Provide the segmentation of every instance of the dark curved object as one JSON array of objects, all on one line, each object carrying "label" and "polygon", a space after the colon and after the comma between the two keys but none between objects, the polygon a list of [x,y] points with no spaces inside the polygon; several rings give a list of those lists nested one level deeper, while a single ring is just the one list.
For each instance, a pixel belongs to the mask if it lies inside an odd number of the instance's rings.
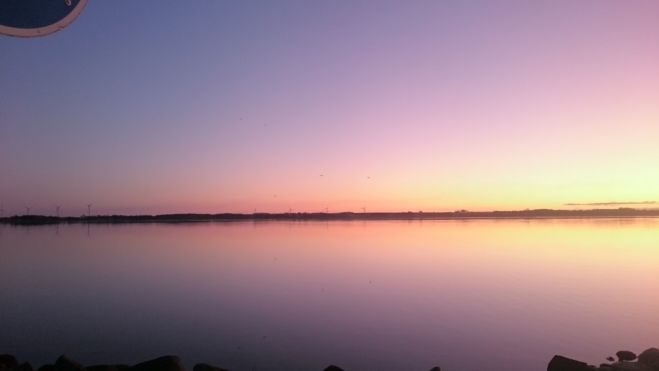
[{"label": "dark curved object", "polygon": [[12,36],[27,37],[44,36],[60,30],[70,24],[82,11],[87,4],[87,0],[0,0],[0,33]]}]

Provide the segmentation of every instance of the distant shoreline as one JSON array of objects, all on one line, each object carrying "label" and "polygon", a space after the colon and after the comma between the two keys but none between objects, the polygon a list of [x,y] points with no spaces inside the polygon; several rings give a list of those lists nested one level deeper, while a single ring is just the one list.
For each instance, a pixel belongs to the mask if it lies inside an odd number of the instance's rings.
[{"label": "distant shoreline", "polygon": [[42,215],[18,215],[0,218],[0,224],[23,225],[66,224],[113,224],[136,223],[173,223],[223,221],[336,221],[401,220],[457,220],[480,219],[580,219],[603,218],[636,218],[659,217],[659,209],[645,209],[620,208],[616,209],[602,209],[580,210],[542,209],[510,211],[497,211],[475,212],[463,210],[451,212],[365,212],[361,213],[351,212],[326,213],[322,212],[314,213],[254,213],[250,214],[234,213],[203,214],[195,213],[149,215],[100,215],[73,217],[62,217]]}]

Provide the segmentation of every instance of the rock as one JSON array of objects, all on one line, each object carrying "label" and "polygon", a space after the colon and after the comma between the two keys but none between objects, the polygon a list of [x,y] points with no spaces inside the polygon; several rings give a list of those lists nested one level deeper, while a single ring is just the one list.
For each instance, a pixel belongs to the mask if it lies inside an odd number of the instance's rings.
[{"label": "rock", "polygon": [[437,366],[433,367],[430,371],[441,371],[441,368]]},{"label": "rock", "polygon": [[95,365],[91,366],[85,367],[85,371],[122,371],[127,370],[131,367],[127,365]]},{"label": "rock", "polygon": [[54,366],[57,371],[80,371],[84,370],[81,364],[71,359],[65,355],[61,355],[56,361]]},{"label": "rock", "polygon": [[610,370],[619,371],[630,371],[635,370],[635,365],[625,362],[616,362],[612,364],[611,365],[612,369]]},{"label": "rock", "polygon": [[621,361],[623,362],[617,362],[611,365],[613,367],[605,370],[624,371],[651,371],[653,370],[644,365],[637,362]]},{"label": "rock", "polygon": [[186,371],[181,361],[178,357],[174,356],[164,356],[155,359],[140,363],[136,365],[129,368],[128,371]]},{"label": "rock", "polygon": [[342,371],[344,370],[339,367],[334,365],[331,365],[324,369],[326,370],[323,371]]},{"label": "rock", "polygon": [[642,352],[638,357],[638,362],[657,370],[659,370],[659,349],[655,348],[651,348]]},{"label": "rock", "polygon": [[207,364],[203,363],[198,363],[200,364],[195,365],[193,369],[193,371],[229,371],[226,369]]},{"label": "rock", "polygon": [[619,362],[626,361],[632,361],[636,359],[637,358],[636,354],[630,351],[621,350],[616,353],[617,358],[618,357]]},{"label": "rock", "polygon": [[13,356],[8,354],[3,354],[1,355],[0,356],[0,370],[11,370],[17,367],[18,363],[17,359]]},{"label": "rock", "polygon": [[586,363],[578,361],[558,355],[553,357],[548,366],[547,371],[593,371]]}]

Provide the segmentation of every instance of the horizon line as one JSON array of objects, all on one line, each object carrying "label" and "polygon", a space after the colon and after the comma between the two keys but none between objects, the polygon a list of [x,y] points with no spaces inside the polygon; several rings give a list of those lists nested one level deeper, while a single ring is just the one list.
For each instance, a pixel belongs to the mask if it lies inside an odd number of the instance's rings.
[{"label": "horizon line", "polygon": [[104,224],[139,223],[143,222],[162,223],[218,221],[265,221],[269,220],[292,221],[316,221],[343,220],[347,221],[364,220],[443,220],[486,219],[525,219],[580,218],[610,218],[659,217],[659,208],[638,209],[637,208],[621,208],[591,209],[535,209],[513,210],[473,211],[463,210],[437,212],[411,211],[385,212],[359,212],[347,211],[330,213],[324,212],[248,213],[193,213],[122,215],[117,214],[109,215],[58,216],[46,215],[16,215],[5,217],[0,217],[0,223],[5,224],[31,225],[69,223],[93,223]]}]

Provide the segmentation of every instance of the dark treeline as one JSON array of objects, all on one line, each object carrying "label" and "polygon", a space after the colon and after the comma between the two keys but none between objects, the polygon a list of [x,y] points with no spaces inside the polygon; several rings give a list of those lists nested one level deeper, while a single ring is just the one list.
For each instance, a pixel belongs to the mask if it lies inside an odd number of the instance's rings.
[{"label": "dark treeline", "polygon": [[508,211],[495,211],[475,212],[464,210],[449,212],[368,212],[360,213],[350,212],[328,213],[319,212],[315,213],[255,213],[251,214],[231,213],[205,214],[189,213],[181,214],[143,215],[103,215],[72,217],[62,217],[39,215],[18,215],[0,218],[0,223],[28,225],[43,224],[74,223],[127,223],[158,222],[165,223],[188,222],[221,221],[246,221],[291,220],[297,221],[312,220],[421,220],[444,219],[513,218],[522,219],[545,218],[610,218],[633,217],[659,217],[659,209],[643,209],[620,208],[616,209],[566,210],[543,209]]}]

